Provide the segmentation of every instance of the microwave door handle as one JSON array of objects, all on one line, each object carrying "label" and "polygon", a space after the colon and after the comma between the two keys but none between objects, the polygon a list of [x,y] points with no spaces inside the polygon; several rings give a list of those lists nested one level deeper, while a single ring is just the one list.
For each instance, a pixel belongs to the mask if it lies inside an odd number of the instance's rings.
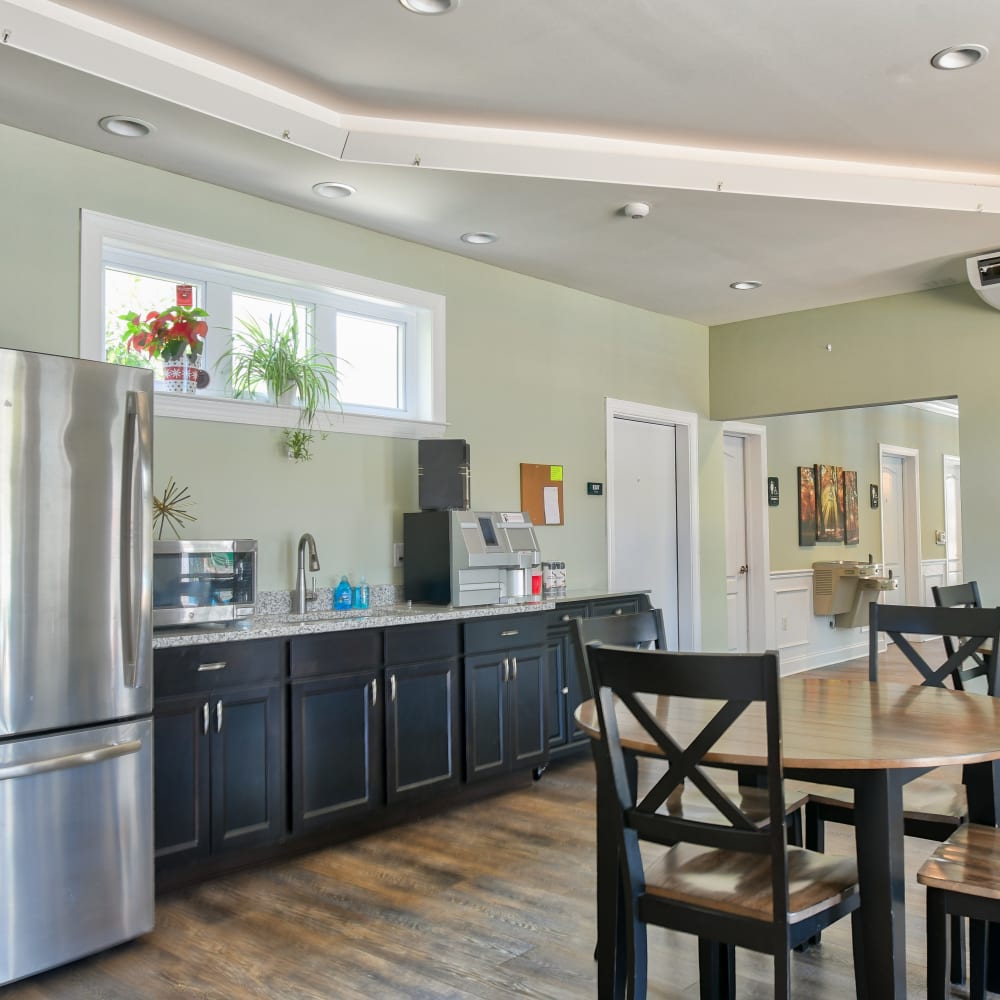
[{"label": "microwave door handle", "polygon": [[149,399],[146,393],[129,390],[126,394],[126,405],[122,467],[122,486],[119,564],[121,580],[120,595],[124,685],[127,689],[140,687],[139,667],[141,655],[140,644],[143,628],[144,584],[151,572],[151,525],[145,502],[150,493],[150,464],[148,459]]}]

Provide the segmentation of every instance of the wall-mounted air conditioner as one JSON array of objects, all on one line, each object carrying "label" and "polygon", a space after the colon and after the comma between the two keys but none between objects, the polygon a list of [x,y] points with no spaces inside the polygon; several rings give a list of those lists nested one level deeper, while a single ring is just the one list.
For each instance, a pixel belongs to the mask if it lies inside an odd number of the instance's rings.
[{"label": "wall-mounted air conditioner", "polygon": [[1000,309],[1000,250],[995,250],[988,253],[967,259],[967,270],[969,281],[980,296],[992,307]]}]

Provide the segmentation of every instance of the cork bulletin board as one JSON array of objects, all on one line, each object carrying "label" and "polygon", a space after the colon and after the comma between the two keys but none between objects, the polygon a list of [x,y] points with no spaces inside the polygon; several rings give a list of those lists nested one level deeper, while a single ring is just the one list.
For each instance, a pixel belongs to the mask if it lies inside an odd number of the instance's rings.
[{"label": "cork bulletin board", "polygon": [[563,466],[557,465],[529,464],[523,462],[520,466],[521,509],[529,515],[534,525],[564,525],[563,512]]}]

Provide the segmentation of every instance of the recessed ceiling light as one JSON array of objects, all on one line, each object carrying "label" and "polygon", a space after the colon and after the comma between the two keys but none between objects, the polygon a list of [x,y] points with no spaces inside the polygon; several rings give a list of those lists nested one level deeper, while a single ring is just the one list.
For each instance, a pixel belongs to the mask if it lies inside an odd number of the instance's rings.
[{"label": "recessed ceiling light", "polygon": [[315,184],[312,188],[313,192],[321,197],[333,199],[348,197],[356,193],[356,188],[346,183],[334,182],[322,182]]},{"label": "recessed ceiling light", "polygon": [[944,49],[936,53],[930,60],[932,67],[943,70],[954,70],[968,68],[979,62],[987,56],[989,51],[987,47],[979,44],[965,44]]},{"label": "recessed ceiling light", "polygon": [[755,280],[744,280],[742,281],[737,281],[730,284],[729,287],[735,290],[752,290],[761,287],[762,282]]},{"label": "recessed ceiling light", "polygon": [[433,15],[448,13],[458,7],[460,0],[399,0],[403,7],[415,13]]},{"label": "recessed ceiling light", "polygon": [[136,118],[118,115],[102,117],[99,121],[99,126],[108,133],[121,137],[132,138],[145,137],[154,131],[154,126]]},{"label": "recessed ceiling light", "polygon": [[488,232],[470,232],[464,234],[460,237],[462,241],[471,244],[490,244],[496,242],[498,238],[496,234]]}]

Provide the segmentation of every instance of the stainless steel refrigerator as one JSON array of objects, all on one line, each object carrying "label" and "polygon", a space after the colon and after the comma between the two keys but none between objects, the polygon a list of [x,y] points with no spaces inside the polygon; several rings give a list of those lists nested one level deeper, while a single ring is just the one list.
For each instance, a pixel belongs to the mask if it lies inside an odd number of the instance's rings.
[{"label": "stainless steel refrigerator", "polygon": [[152,670],[151,629],[151,372],[143,370],[0,349],[0,985],[81,957],[153,929]]}]

